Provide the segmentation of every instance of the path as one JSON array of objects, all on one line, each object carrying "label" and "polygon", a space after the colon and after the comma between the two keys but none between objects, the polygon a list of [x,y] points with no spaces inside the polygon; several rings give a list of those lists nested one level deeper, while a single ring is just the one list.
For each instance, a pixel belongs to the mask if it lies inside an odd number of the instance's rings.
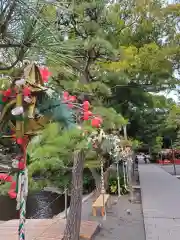
[{"label": "path", "polygon": [[150,164],[140,164],[139,167],[140,182],[141,188],[142,203],[146,236],[146,240],[168,240],[172,239],[175,240],[179,240],[180,232],[180,206],[179,208],[180,200],[180,181],[176,178],[165,171],[160,167],[156,165]]},{"label": "path", "polygon": [[[172,164],[168,165],[160,165],[159,163],[159,167],[160,167],[169,173],[173,175],[174,175],[174,166]],[[180,176],[180,165],[175,165],[176,170],[176,174]]]},{"label": "path", "polygon": [[[95,240],[132,240],[136,239],[141,240],[145,240],[144,227],[141,205],[142,204],[131,204],[128,199],[130,198],[127,196],[121,196],[117,203],[117,197],[112,197],[112,202],[114,202],[112,206],[107,212],[107,220],[103,221],[101,217],[98,218],[99,222],[101,222],[102,226],[101,230],[95,238]],[[131,210],[131,215],[127,214],[127,209]],[[88,218],[92,220],[93,217]]]},{"label": "path", "polygon": [[[88,199],[87,201],[83,203],[82,218],[83,220],[87,220],[96,221],[100,222],[102,227],[100,232],[96,235],[95,240],[132,240],[136,239],[141,240],[145,240],[144,224],[142,212],[141,203],[137,203],[133,204],[129,202],[129,198],[126,194],[126,196],[121,196],[118,200],[118,196],[111,196],[112,207],[107,210],[107,219],[103,220],[101,216],[93,217],[92,214],[92,206],[93,198]],[[137,176],[136,174],[133,182],[135,186],[136,184]],[[127,214],[127,209],[130,209],[131,214]]]}]

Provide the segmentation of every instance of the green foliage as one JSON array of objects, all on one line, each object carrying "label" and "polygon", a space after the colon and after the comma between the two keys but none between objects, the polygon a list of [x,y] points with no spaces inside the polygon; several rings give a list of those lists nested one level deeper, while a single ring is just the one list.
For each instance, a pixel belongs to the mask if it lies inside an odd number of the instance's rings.
[{"label": "green foliage", "polygon": [[[2,44],[9,44],[1,47],[3,59],[2,67],[10,66],[12,60],[19,62],[26,58],[43,62],[46,58],[46,63],[54,73],[49,85],[58,90],[65,89],[70,92],[90,101],[93,107],[92,111],[103,118],[103,129],[119,129],[126,124],[129,136],[138,140],[131,141],[133,148],[137,148],[141,142],[146,143],[157,152],[162,146],[162,140],[160,136],[168,135],[167,126],[171,133],[179,124],[179,113],[178,106],[173,105],[173,101],[163,96],[154,95],[161,91],[172,89],[179,83],[173,72],[179,69],[180,51],[178,24],[179,4],[164,5],[161,0],[145,1],[128,0],[112,2],[99,0],[79,0],[66,3],[57,1],[56,5],[48,4],[43,1],[17,1],[12,15],[0,37]],[[75,149],[87,149],[87,136],[82,136],[81,131],[74,129],[66,131],[54,122],[48,126],[39,136],[34,138],[28,148],[31,158],[29,169],[29,175],[38,174],[45,178],[29,184],[34,188],[53,183],[59,186],[69,184],[70,175],[66,173],[72,169],[72,154]],[[97,154],[93,151],[87,151],[87,166],[98,167],[98,162]],[[11,4],[15,1],[8,1],[2,7],[3,18],[7,20],[7,11],[3,12],[7,4]],[[60,122],[57,108],[53,114],[53,120]],[[9,45],[15,43],[23,43],[17,48]],[[4,75],[11,75],[11,73],[2,71]],[[48,100],[44,105],[49,106]]]},{"label": "green foliage", "polygon": [[111,108],[99,107],[94,107],[93,110],[94,114],[98,114],[102,117],[103,121],[103,127],[105,130],[108,129],[121,129],[121,127],[127,124],[128,120],[124,119],[122,115],[117,113],[115,110],[116,109]]},{"label": "green foliage", "polygon": [[10,187],[11,184],[7,182],[5,184],[4,182],[1,186],[0,184],[0,195],[7,195],[8,189],[9,191]]},{"label": "green foliage", "polygon": [[176,136],[176,138],[173,144],[173,148],[178,149],[180,149],[180,130],[178,130]]},{"label": "green foliage", "polygon": [[134,139],[132,141],[132,149],[135,150],[141,147],[142,146],[142,142],[138,141],[140,140]]},{"label": "green foliage", "polygon": [[[118,182],[117,177],[114,173],[114,175],[111,175],[109,178],[108,185],[109,183],[109,188],[108,190],[110,194],[118,194]],[[127,189],[125,187],[124,180],[123,176],[120,176],[120,186],[121,194],[123,195],[128,193]]]},{"label": "green foliage", "polygon": [[[17,1],[14,0],[10,1],[5,1],[1,0],[0,3],[1,7],[0,11],[1,21],[2,23],[0,27],[1,31],[0,39],[1,43],[0,47],[1,51],[1,59],[0,70],[7,70],[11,69],[16,66],[19,67],[24,59],[27,59],[41,62],[45,59],[52,62],[58,62],[58,64],[68,67],[67,62],[72,59],[72,55],[73,43],[68,45],[62,41],[61,34],[58,33],[55,23],[56,19],[56,13],[57,11],[55,5],[48,5],[46,1],[30,1],[32,0],[24,1],[25,0]],[[62,9],[62,2],[61,7]]]},{"label": "green foliage", "polygon": [[[75,150],[88,149],[87,142],[87,138],[82,133],[82,131],[76,128],[69,130],[61,128],[58,123],[51,123],[36,137],[34,137],[28,146],[28,153],[30,157],[30,163],[28,167],[29,171],[30,179],[32,179],[32,176],[37,175],[44,179],[41,181],[37,181],[36,184],[38,185],[40,184],[44,186],[54,182],[56,185],[61,186],[66,182],[70,182],[63,178],[64,175],[71,171],[72,165],[72,155]],[[62,178],[65,182],[62,183]],[[68,179],[70,176],[66,175]],[[60,182],[57,184],[58,180]]]},{"label": "green foliage", "polygon": [[180,109],[179,105],[174,104],[171,108],[168,115],[166,123],[167,123],[167,128],[171,128],[175,129],[180,126]]},{"label": "green foliage", "polygon": [[154,145],[152,147],[152,152],[157,154],[158,153],[162,150],[163,140],[164,139],[160,136],[157,136],[155,139]]}]

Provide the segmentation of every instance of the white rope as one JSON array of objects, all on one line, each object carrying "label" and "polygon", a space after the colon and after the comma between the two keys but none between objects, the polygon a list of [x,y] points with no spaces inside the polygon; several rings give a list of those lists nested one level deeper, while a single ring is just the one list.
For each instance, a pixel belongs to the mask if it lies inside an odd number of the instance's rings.
[{"label": "white rope", "polygon": [[23,180],[21,172],[18,177],[18,191],[16,199],[17,203],[16,210],[19,210],[20,209],[21,195],[22,180]]}]

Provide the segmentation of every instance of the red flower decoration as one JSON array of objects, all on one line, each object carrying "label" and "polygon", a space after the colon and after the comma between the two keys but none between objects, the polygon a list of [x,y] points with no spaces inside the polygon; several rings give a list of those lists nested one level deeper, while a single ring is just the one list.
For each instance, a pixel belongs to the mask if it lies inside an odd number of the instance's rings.
[{"label": "red flower decoration", "polygon": [[31,95],[31,91],[30,88],[27,87],[23,89],[23,95],[26,96],[30,96]]},{"label": "red flower decoration", "polygon": [[25,163],[21,161],[18,163],[18,169],[20,170],[24,170],[25,168]]},{"label": "red flower decoration", "polygon": [[92,116],[92,112],[91,111],[88,111],[84,112],[83,120],[84,119],[85,120],[89,120],[89,117]]},{"label": "red flower decoration", "polygon": [[48,78],[52,75],[51,71],[50,73],[47,67],[43,67],[45,68],[40,68],[40,70],[41,76],[44,82],[48,82]]},{"label": "red flower decoration", "polygon": [[3,98],[2,96],[2,102],[7,102],[8,98],[4,96]]},{"label": "red flower decoration", "polygon": [[84,119],[85,120],[89,120],[89,116],[88,112],[84,112],[83,120]]},{"label": "red flower decoration", "polygon": [[68,103],[68,108],[71,108],[69,109],[73,108],[73,104],[72,103]]},{"label": "red flower decoration", "polygon": [[100,127],[102,123],[102,119],[99,117],[94,117],[96,118],[92,119],[91,124],[93,127],[99,128]]},{"label": "red flower decoration", "polygon": [[64,100],[68,100],[69,96],[69,93],[65,91],[64,93],[63,91],[63,98]]},{"label": "red flower decoration", "polygon": [[1,181],[12,182],[12,176],[8,175],[9,174],[0,173],[0,179]]},{"label": "red flower decoration", "polygon": [[83,106],[82,106],[84,110],[84,111],[88,111],[90,106],[90,103],[88,101],[84,101],[83,104]]},{"label": "red flower decoration", "polygon": [[16,140],[17,144],[22,145],[23,145],[24,141],[24,139],[22,138],[17,138]]},{"label": "red flower decoration", "polygon": [[7,90],[3,92],[3,95],[6,97],[10,97],[12,92],[11,89],[7,89]]},{"label": "red flower decoration", "polygon": [[69,99],[69,101],[73,102],[76,101],[77,97],[75,96],[70,96]]},{"label": "red flower decoration", "polygon": [[12,199],[16,199],[17,195],[17,193],[13,191],[10,190],[8,193],[9,197]]}]

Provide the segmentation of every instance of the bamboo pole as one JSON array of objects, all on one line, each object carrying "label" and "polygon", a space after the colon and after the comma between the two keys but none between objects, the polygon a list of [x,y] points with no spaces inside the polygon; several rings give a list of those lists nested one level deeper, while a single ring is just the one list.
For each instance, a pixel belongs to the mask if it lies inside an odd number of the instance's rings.
[{"label": "bamboo pole", "polygon": [[67,188],[65,188],[65,193],[64,191],[65,195],[65,217],[67,220],[67,214],[68,216],[67,211]]},{"label": "bamboo pole", "polygon": [[103,220],[106,220],[106,212],[105,199],[105,195],[104,197],[105,193],[104,178],[103,164],[103,160],[101,156],[101,192],[103,200]]},{"label": "bamboo pole", "polygon": [[118,197],[122,196],[121,195],[120,188],[120,183],[119,170],[119,162],[117,162],[116,165],[117,175],[118,189]]}]

